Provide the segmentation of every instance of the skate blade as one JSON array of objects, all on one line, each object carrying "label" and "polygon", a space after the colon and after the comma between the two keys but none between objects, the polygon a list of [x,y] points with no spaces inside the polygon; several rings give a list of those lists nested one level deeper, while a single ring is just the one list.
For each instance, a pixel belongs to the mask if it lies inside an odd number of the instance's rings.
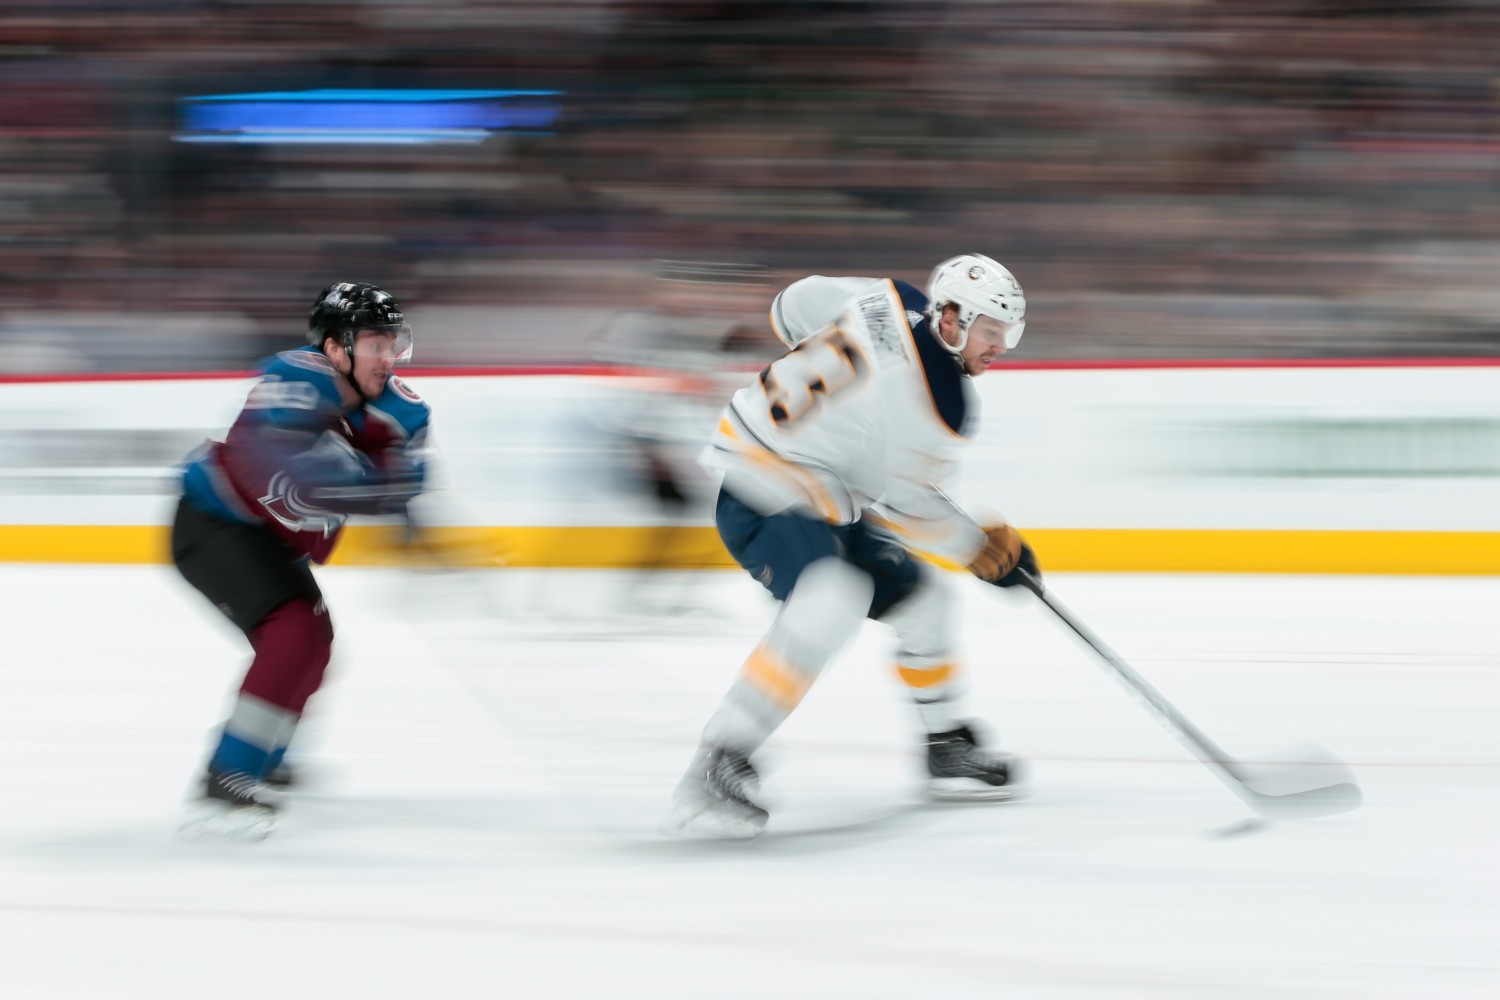
[{"label": "skate blade", "polygon": [[274,829],[276,814],[274,810],[261,806],[232,806],[226,803],[207,801],[192,804],[177,831],[179,837],[190,840],[205,839],[257,842],[266,839]]},{"label": "skate blade", "polygon": [[712,807],[680,807],[672,812],[659,828],[666,835],[684,839],[715,840],[747,840],[757,838],[765,828],[765,818],[757,819],[728,813]]},{"label": "skate blade", "polygon": [[976,801],[1010,801],[1024,797],[1025,793],[1019,785],[992,786],[970,778],[931,778],[926,785],[927,798],[936,801],[953,802]]}]

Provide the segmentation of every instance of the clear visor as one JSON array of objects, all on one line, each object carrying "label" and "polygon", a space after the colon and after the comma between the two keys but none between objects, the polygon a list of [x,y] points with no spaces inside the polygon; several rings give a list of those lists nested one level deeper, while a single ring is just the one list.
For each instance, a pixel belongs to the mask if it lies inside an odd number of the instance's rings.
[{"label": "clear visor", "polygon": [[413,333],[409,324],[404,322],[397,326],[362,329],[356,334],[353,353],[355,357],[397,363],[410,361],[413,349]]},{"label": "clear visor", "polygon": [[992,343],[1003,344],[1006,350],[1014,349],[1020,341],[1025,328],[1025,321],[1015,322],[1008,322],[989,316],[977,316],[968,329],[968,339],[982,338]]},{"label": "clear visor", "polygon": [[1025,329],[1025,320],[1018,323],[1012,323],[1006,324],[1005,341],[1005,345],[1008,350],[1014,349],[1019,344]]}]

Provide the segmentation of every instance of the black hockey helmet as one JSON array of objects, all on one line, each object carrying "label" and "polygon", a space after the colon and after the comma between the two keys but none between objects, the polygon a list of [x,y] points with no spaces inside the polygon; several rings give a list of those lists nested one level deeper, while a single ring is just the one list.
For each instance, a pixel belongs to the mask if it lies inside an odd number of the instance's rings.
[{"label": "black hockey helmet", "polygon": [[376,285],[362,282],[340,282],[329,285],[321,291],[309,314],[308,343],[320,348],[328,337],[335,337],[352,356],[357,333],[363,330],[390,332],[396,336],[396,360],[409,360],[412,349],[412,333],[396,298]]}]

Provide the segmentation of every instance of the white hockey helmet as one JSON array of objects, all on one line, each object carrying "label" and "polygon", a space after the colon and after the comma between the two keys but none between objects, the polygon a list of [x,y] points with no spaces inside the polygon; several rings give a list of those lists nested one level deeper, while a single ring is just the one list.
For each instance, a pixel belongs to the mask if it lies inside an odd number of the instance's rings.
[{"label": "white hockey helmet", "polygon": [[946,260],[933,270],[927,288],[931,321],[935,328],[946,305],[954,305],[958,311],[959,344],[950,345],[938,338],[951,351],[958,354],[966,345],[971,324],[980,316],[988,316],[1000,322],[1014,325],[1005,336],[1005,347],[1012,350],[1019,343],[1025,327],[1026,300],[1021,286],[1008,269],[989,257],[978,254],[964,254]]}]

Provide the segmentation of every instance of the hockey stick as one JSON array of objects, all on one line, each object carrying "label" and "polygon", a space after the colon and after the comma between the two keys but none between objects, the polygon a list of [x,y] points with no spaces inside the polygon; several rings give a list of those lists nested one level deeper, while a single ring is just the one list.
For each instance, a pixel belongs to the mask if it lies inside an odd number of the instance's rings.
[{"label": "hockey stick", "polygon": [[1358,807],[1363,796],[1349,767],[1332,755],[1316,747],[1304,749],[1296,763],[1277,765],[1248,765],[1234,760],[1060,602],[1046,590],[1040,581],[1022,570],[1023,583],[1055,617],[1096,654],[1102,662],[1160,724],[1259,814],[1269,818],[1307,818],[1341,813]]}]

